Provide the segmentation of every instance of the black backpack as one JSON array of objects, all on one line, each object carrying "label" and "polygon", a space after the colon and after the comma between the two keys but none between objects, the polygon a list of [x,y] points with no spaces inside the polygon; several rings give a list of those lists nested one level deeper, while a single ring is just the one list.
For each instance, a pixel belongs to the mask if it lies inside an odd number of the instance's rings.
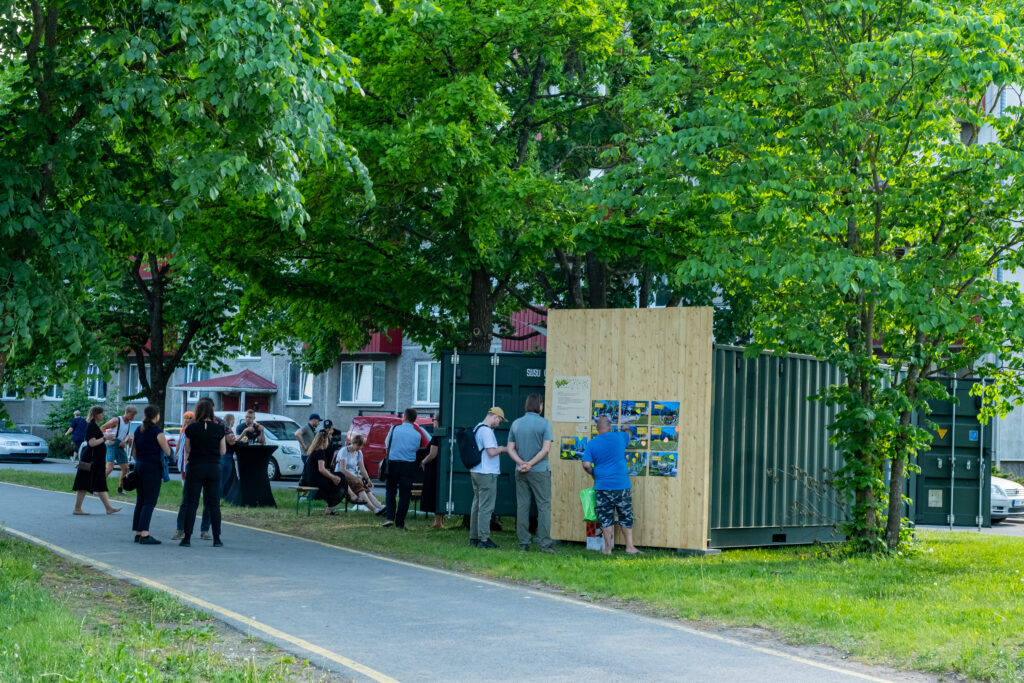
[{"label": "black backpack", "polygon": [[456,442],[458,446],[460,458],[467,469],[471,469],[481,463],[481,449],[478,448],[476,442],[476,433],[484,423],[479,424],[471,431],[466,428],[456,428]]}]

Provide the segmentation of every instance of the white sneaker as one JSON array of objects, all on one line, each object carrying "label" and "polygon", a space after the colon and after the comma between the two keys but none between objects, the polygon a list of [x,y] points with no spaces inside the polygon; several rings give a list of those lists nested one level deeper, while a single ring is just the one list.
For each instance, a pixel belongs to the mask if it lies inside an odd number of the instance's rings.
[{"label": "white sneaker", "polygon": [[184,538],[184,532],[181,530],[176,530],[174,534],[171,538],[171,540],[180,540]]},{"label": "white sneaker", "polygon": [[200,536],[201,540],[212,540],[212,536],[210,532],[208,531],[203,531]]}]

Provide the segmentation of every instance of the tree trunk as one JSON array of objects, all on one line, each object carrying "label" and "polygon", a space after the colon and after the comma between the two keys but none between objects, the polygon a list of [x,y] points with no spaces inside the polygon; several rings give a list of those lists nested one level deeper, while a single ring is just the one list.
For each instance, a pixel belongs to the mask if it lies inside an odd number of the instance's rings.
[{"label": "tree trunk", "polygon": [[894,456],[891,464],[889,484],[889,497],[885,535],[886,546],[892,550],[897,549],[899,545],[903,506],[903,483],[906,467],[909,457],[906,431],[909,427],[911,415],[911,410],[905,410],[900,412],[900,431],[894,447]]},{"label": "tree trunk", "polygon": [[471,286],[468,305],[469,333],[464,350],[474,352],[486,352],[490,350],[493,330],[493,302],[491,296],[491,279],[487,271],[481,267],[471,272]]},{"label": "tree trunk", "polygon": [[638,308],[646,308],[650,306],[650,296],[651,276],[650,267],[645,264],[642,268],[640,275],[640,282],[638,304]]},{"label": "tree trunk", "polygon": [[592,309],[607,308],[607,297],[608,269],[607,264],[602,261],[592,252],[588,252],[586,256],[588,287],[588,307]]}]

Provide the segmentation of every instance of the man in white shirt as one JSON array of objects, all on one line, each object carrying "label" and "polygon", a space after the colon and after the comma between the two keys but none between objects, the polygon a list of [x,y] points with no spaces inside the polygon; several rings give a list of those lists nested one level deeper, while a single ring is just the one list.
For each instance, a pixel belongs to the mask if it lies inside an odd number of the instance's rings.
[{"label": "man in white shirt", "polygon": [[474,494],[470,518],[470,545],[480,548],[489,549],[498,547],[490,538],[490,524],[496,500],[498,477],[500,473],[500,454],[508,452],[508,446],[498,446],[494,430],[502,422],[506,421],[504,413],[500,407],[494,406],[489,409],[487,415],[476,430],[476,444],[481,453],[481,462],[470,470]]}]

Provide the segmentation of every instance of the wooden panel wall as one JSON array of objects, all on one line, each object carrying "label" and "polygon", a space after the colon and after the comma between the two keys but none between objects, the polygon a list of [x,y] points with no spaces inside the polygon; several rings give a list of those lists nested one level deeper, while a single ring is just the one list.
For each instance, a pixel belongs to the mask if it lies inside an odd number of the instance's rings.
[{"label": "wooden panel wall", "polygon": [[[677,477],[632,477],[634,511],[634,542],[642,546],[696,549],[708,548],[710,432],[711,417],[712,313],[711,307],[656,309],[551,310],[548,317],[545,414],[553,415],[553,381],[556,376],[589,376],[591,380],[591,400],[679,401],[679,460]],[[561,436],[590,436],[590,422],[581,433],[576,423],[555,422],[551,461],[552,475],[552,537],[563,540],[585,541],[585,529],[578,492],[594,482],[583,470],[580,461],[559,459]]]}]

